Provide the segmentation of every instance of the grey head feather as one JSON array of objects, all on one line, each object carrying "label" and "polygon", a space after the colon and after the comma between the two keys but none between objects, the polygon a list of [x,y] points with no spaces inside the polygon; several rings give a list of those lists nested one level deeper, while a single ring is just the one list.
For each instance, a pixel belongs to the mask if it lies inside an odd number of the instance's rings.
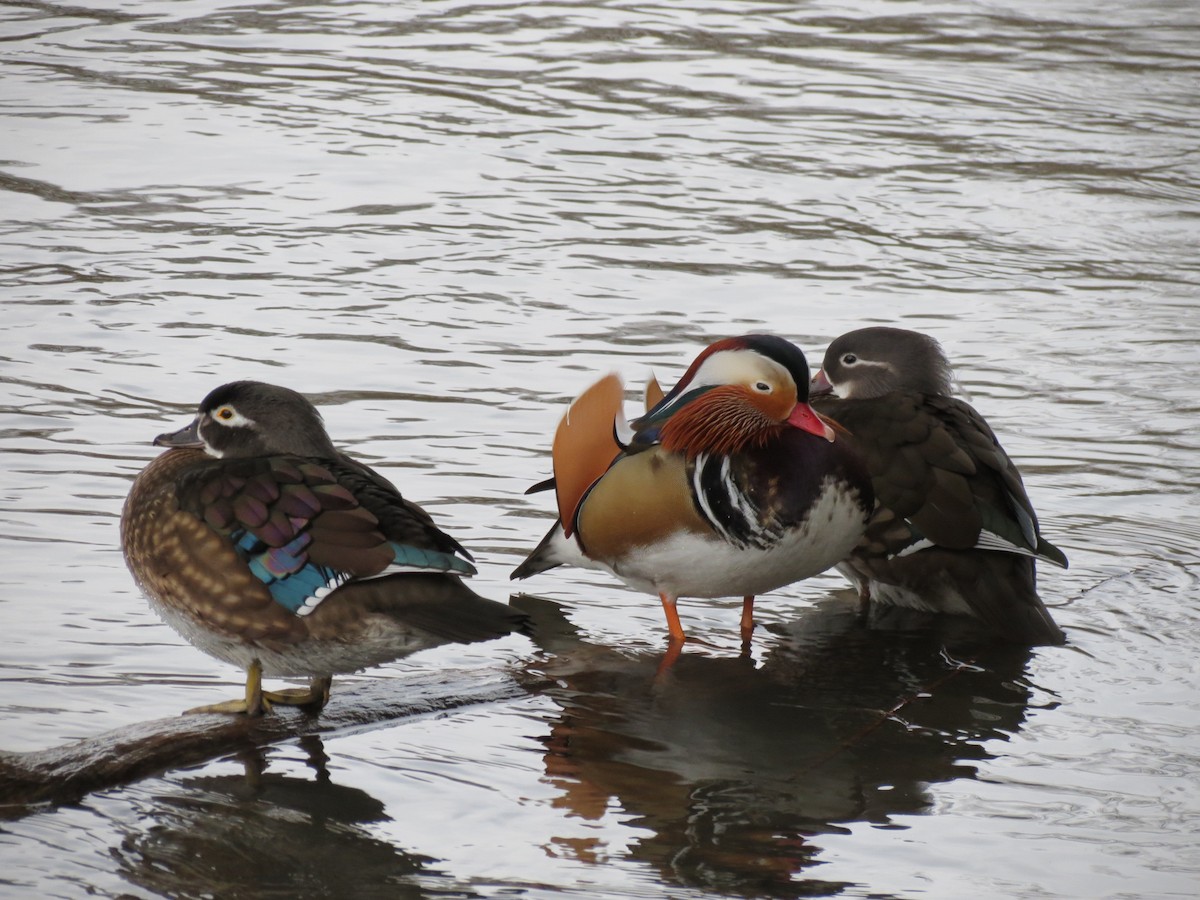
[{"label": "grey head feather", "polygon": [[834,386],[839,396],[868,399],[896,391],[912,391],[926,394],[949,396],[952,390],[952,374],[949,362],[939,343],[931,337],[911,330],[880,326],[874,326],[849,332],[840,336],[830,344],[823,361],[824,374]]},{"label": "grey head feather", "polygon": [[[304,395],[285,387],[254,381],[238,381],[221,386],[210,393],[201,403],[198,415],[200,432],[207,443],[224,457],[244,457],[285,454],[309,457],[331,458],[337,455],[318,410]],[[231,408],[236,414],[228,423],[218,418],[225,407]]]}]

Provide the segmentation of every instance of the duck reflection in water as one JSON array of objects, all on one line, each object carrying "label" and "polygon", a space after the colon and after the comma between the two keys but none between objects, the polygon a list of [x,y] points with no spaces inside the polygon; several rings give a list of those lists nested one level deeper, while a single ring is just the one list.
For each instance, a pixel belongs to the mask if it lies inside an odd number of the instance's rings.
[{"label": "duck reflection in water", "polygon": [[[776,638],[760,665],[748,656],[721,659],[694,652],[660,672],[660,653],[633,655],[583,641],[551,601],[525,596],[512,602],[534,616],[540,643],[553,654],[543,670],[553,683],[546,692],[562,708],[546,742],[545,777],[563,792],[558,803],[582,818],[597,821],[619,803],[627,824],[648,830],[627,852],[657,869],[668,882],[754,896],[795,896],[798,889],[836,892],[841,886],[807,878],[803,872],[819,861],[822,834],[838,833],[854,822],[897,827],[894,817],[924,813],[932,803],[926,785],[976,776],[972,762],[991,758],[983,742],[1019,731],[1032,693],[1022,679],[1029,649],[986,642],[970,664],[958,663],[939,651],[943,645],[961,646],[969,621],[898,610],[893,620],[861,628],[853,599],[844,591],[788,626],[775,626]],[[556,851],[586,860],[599,850],[564,839],[554,842]]]},{"label": "duck reflection in water", "polygon": [[[141,830],[131,830],[113,852],[123,877],[135,886],[159,896],[182,897],[209,896],[249,898],[327,896],[327,885],[346,885],[346,896],[412,900],[429,896],[428,884],[447,877],[433,867],[437,860],[406,852],[370,834],[370,825],[388,820],[383,803],[360,789],[333,784],[326,768],[327,759],[320,737],[310,736],[298,741],[316,777],[266,772],[268,751],[254,749],[241,757],[246,773],[182,778],[171,790],[159,784],[147,796]],[[456,885],[444,885],[449,893]]]}]

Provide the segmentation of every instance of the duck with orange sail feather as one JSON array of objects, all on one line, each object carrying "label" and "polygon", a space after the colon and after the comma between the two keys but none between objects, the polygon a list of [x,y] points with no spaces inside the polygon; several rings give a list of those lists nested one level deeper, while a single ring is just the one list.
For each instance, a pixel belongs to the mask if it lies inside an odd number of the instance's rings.
[{"label": "duck with orange sail feather", "polygon": [[861,536],[874,503],[870,480],[860,459],[808,405],[809,370],[803,352],[785,339],[772,335],[752,334],[716,341],[696,358],[677,385],[662,397],[655,381],[646,392],[651,409],[630,424],[624,419],[624,390],[617,375],[607,375],[573,402],[557,428],[552,454],[559,520],[511,577],[525,578],[564,563],[606,570],[636,590],[658,595],[665,612],[672,646],[686,639],[677,610],[678,598],[743,597],[742,636],[748,640],[753,627],[753,597],[818,573],[843,560]]}]

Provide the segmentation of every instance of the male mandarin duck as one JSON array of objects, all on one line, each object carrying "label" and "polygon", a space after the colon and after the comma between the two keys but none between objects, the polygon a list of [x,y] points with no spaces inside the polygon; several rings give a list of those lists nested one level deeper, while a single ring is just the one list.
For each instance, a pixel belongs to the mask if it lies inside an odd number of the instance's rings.
[{"label": "male mandarin duck", "polygon": [[[327,701],[333,674],[351,672],[446,643],[484,641],[525,629],[526,617],[506,605],[478,596],[459,579],[475,572],[468,553],[382,476],[334,448],[316,408],[302,395],[287,388],[241,380],[215,389],[204,399],[191,425],[156,438],[154,444],[169,448],[138,474],[125,504],[121,522],[122,547],[131,572],[164,619],[198,648],[247,670],[246,698],[191,710],[258,714],[273,703],[321,708]],[[311,678],[310,688],[264,693],[262,675]]]},{"label": "male mandarin duck", "polygon": [[807,404],[809,368],[798,347],[775,335],[752,334],[714,342],[695,359],[677,386],[663,397],[655,383],[647,390],[648,413],[628,424],[623,416],[623,387],[616,375],[607,376],[572,403],[556,432],[552,454],[559,520],[512,576],[521,579],[564,563],[605,569],[633,588],[660,596],[674,647],[685,639],[676,607],[678,598],[743,596],[742,637],[748,640],[752,629],[754,596],[821,572],[844,558],[861,536],[874,502],[870,480],[861,462]]},{"label": "male mandarin duck", "polygon": [[952,370],[939,344],[928,336],[898,328],[872,327],[849,332],[832,342],[812,383],[813,406],[847,430],[846,442],[861,453],[870,470],[878,505],[861,543],[838,568],[858,588],[865,612],[870,602],[976,617],[998,638],[1025,644],[1062,644],[1066,639],[1039,597],[1035,585],[1035,559],[1067,567],[1066,555],[1040,536],[1037,519],[1017,469],[982,416],[967,403],[950,396]]}]

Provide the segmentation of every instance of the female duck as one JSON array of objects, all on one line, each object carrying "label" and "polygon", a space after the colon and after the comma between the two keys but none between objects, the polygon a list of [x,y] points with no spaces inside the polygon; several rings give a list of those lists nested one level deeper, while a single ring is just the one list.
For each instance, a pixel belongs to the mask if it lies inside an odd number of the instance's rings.
[{"label": "female duck", "polygon": [[830,345],[812,385],[813,406],[845,427],[847,443],[863,454],[871,473],[878,504],[863,541],[839,569],[857,586],[865,610],[870,602],[971,616],[981,621],[994,637],[1025,644],[1061,644],[1066,639],[1035,591],[1035,559],[1066,568],[1066,556],[1041,536],[1037,519],[1017,469],[982,416],[965,402],[950,396],[950,366],[939,344],[928,336],[898,328],[870,327],[843,334]]},{"label": "female duck", "polygon": [[[291,389],[243,380],[217,388],[204,399],[193,422],[177,432],[158,436],[153,443],[170,448],[151,462],[135,480],[121,516],[122,545],[129,569],[164,619],[198,648],[247,670],[246,698],[192,710],[259,714],[272,703],[321,707],[327,702],[333,674],[351,672],[449,642],[479,642],[524,629],[524,617],[507,606],[475,595],[459,578],[475,571],[465,550],[378,473],[335,449],[313,404]],[[261,676],[309,676],[310,689],[262,692]]]}]

